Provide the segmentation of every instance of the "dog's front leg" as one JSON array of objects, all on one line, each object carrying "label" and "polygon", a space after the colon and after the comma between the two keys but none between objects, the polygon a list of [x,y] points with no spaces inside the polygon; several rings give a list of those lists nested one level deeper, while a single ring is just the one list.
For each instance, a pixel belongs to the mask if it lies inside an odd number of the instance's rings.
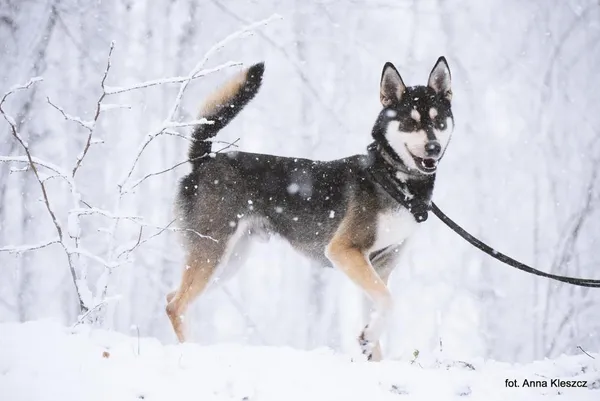
[{"label": "dog's front leg", "polygon": [[352,245],[352,241],[345,241],[343,236],[336,235],[327,246],[326,255],[333,265],[344,273],[365,292],[374,304],[374,310],[367,325],[359,337],[359,343],[363,352],[369,360],[379,361],[381,357],[379,339],[391,314],[393,306],[392,297],[384,282],[375,271],[364,252]]}]

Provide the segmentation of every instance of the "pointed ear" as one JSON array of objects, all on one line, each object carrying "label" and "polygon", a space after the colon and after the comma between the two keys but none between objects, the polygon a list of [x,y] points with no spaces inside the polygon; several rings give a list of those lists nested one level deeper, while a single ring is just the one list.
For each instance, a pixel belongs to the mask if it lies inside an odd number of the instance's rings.
[{"label": "pointed ear", "polygon": [[428,82],[429,87],[435,90],[435,92],[441,95],[450,101],[452,97],[451,82],[451,74],[446,59],[442,55],[437,61],[430,74]]},{"label": "pointed ear", "polygon": [[383,68],[380,86],[380,99],[383,106],[387,107],[395,103],[400,101],[402,95],[406,88],[400,75],[392,63],[387,62]]}]

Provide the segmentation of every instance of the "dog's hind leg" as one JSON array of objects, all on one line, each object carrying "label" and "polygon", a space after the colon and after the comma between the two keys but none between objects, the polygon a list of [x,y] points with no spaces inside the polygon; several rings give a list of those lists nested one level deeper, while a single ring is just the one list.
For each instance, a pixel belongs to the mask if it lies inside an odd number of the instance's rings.
[{"label": "dog's hind leg", "polygon": [[248,228],[247,224],[241,223],[233,234],[222,238],[217,242],[211,242],[207,239],[188,245],[193,249],[188,254],[185,270],[179,288],[166,296],[168,303],[166,309],[169,318],[179,341],[184,343],[185,339],[184,315],[190,303],[209,287],[214,289],[236,274],[248,251],[250,238],[247,234]]},{"label": "dog's hind leg", "polygon": [[392,298],[384,282],[374,269],[364,252],[352,245],[352,241],[348,241],[344,236],[336,234],[326,248],[326,255],[336,268],[340,269],[356,284],[361,288],[374,304],[374,310],[367,325],[359,337],[359,342],[362,351],[369,360],[381,360],[381,354],[378,342],[393,308]]},{"label": "dog's hind leg", "polygon": [[168,305],[167,303],[166,311],[178,339],[181,343],[185,341],[185,327],[184,323],[185,315],[190,303],[201,294],[206,287],[218,264],[220,257],[213,252],[208,254],[195,251],[189,253],[186,262],[185,270],[184,270],[179,288],[175,291],[167,295]]}]

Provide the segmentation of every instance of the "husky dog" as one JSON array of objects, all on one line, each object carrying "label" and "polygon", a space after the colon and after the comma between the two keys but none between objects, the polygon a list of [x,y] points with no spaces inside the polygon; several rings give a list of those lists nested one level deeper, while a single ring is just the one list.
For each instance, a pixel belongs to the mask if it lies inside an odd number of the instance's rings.
[{"label": "husky dog", "polygon": [[407,87],[393,64],[385,63],[380,83],[380,100],[383,107],[372,129],[373,142],[366,153],[332,161],[321,161],[242,152],[212,153],[211,139],[234,118],[259,91],[264,71],[264,63],[256,64],[241,72],[207,99],[199,115],[213,123],[195,126],[189,154],[193,171],[181,180],[176,202],[178,218],[183,227],[186,263],[179,289],[167,295],[166,311],[179,341],[185,341],[183,316],[190,303],[216,278],[220,279],[243,261],[247,246],[252,237],[267,238],[271,235],[278,235],[307,257],[340,270],[365,292],[373,303],[373,312],[368,323],[358,338],[361,349],[368,359],[381,360],[379,339],[392,309],[392,298],[387,288],[387,280],[396,264],[405,240],[427,216],[438,164],[444,153],[454,127],[451,105],[451,74],[445,58],[440,56],[431,72],[426,86]]}]

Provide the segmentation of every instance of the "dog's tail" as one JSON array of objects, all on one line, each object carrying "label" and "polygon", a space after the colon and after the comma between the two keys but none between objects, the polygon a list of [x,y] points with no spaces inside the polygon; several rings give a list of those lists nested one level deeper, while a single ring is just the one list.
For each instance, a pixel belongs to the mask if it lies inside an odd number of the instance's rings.
[{"label": "dog's tail", "polygon": [[208,140],[213,137],[232,120],[257,93],[261,85],[264,71],[264,63],[261,62],[243,70],[216,91],[210,95],[204,103],[200,112],[200,117],[213,122],[209,124],[201,124],[195,127],[192,134],[192,143],[189,150],[189,158],[194,168],[198,167],[206,158],[211,151],[212,147],[212,143]]}]

